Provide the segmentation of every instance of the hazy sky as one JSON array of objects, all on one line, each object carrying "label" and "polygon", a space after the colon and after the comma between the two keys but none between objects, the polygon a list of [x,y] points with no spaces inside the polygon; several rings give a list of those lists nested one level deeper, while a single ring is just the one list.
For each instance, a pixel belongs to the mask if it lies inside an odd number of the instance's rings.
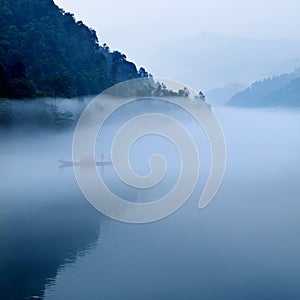
[{"label": "hazy sky", "polygon": [[300,20],[299,16],[300,6],[300,0],[211,0],[207,1],[191,0],[180,1],[163,0],[154,0],[150,1],[140,0],[53,0],[62,8],[75,14],[77,20],[82,20],[86,24],[96,30],[101,43],[106,42],[112,49],[116,49],[125,53],[129,59],[140,65],[146,66],[151,72],[151,63],[147,58],[150,51],[172,41],[187,37],[195,37],[206,32],[210,32],[228,36],[259,38],[300,38]]}]

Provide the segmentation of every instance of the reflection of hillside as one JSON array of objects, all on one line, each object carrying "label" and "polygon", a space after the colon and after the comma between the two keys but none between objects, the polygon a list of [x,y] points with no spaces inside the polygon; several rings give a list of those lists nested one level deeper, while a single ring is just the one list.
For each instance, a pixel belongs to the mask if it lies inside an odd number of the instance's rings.
[{"label": "reflection of hillside", "polygon": [[[64,203],[60,203],[56,200],[54,205],[49,200],[48,204],[38,208],[29,207],[24,204],[20,210],[10,206],[4,208],[6,212],[1,214],[1,226],[0,230],[1,248],[0,265],[1,263],[1,280],[0,282],[1,298],[7,300],[11,299],[16,300],[21,299],[25,299],[31,296],[42,296],[45,284],[55,278],[58,269],[75,260],[77,256],[83,254],[94,245],[97,240],[99,233],[99,213],[95,210],[81,197],[73,193],[72,198],[72,202]],[[25,204],[27,199],[23,199]]]}]

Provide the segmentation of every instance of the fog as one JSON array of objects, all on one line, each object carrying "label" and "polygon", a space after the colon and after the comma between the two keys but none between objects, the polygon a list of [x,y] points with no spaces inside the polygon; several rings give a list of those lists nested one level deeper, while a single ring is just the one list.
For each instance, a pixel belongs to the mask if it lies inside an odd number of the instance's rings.
[{"label": "fog", "polygon": [[76,20],[81,20],[96,30],[100,44],[107,43],[112,50],[118,50],[125,53],[128,58],[139,66],[143,66],[156,77],[167,78],[174,80],[181,81],[197,90],[207,91],[235,83],[248,86],[254,81],[282,72],[291,71],[299,66],[299,18],[297,13],[300,9],[299,1],[293,0],[274,2],[269,0],[255,1],[220,0],[204,1],[189,0],[184,2],[162,1],[157,0],[149,2],[133,0],[121,1],[105,1],[91,0],[85,1],[75,0],[54,0],[57,5],[75,14]]},{"label": "fog", "polygon": [[[220,0],[213,0],[209,2],[190,0],[175,3],[169,0],[163,2],[156,0],[149,2],[134,0],[107,2],[109,1],[88,0],[84,2],[77,0],[55,0],[56,4],[74,13],[77,17],[96,29],[102,39],[113,47],[122,47],[134,50],[140,46],[140,41],[148,39],[156,45],[164,40],[179,37],[189,37],[198,35],[204,32],[212,32],[225,35],[255,38],[300,38],[298,30],[299,20],[297,12],[300,8],[297,0],[278,1],[275,6],[271,0],[246,0],[242,2],[235,0],[229,0],[225,2]],[[123,28],[122,33],[119,27]]]},{"label": "fog", "polygon": [[[299,111],[270,109],[248,110],[221,107],[214,109],[223,130],[227,146],[227,167],[221,188],[209,206],[202,210],[198,209],[198,201],[208,176],[211,160],[208,142],[199,125],[192,119],[178,118],[191,132],[199,151],[201,165],[199,183],[189,200],[172,215],[160,221],[148,224],[134,225],[113,221],[94,209],[81,193],[71,167],[60,168],[59,160],[71,160],[74,123],[58,130],[49,130],[39,125],[24,126],[30,118],[19,118],[15,124],[24,125],[1,130],[0,137],[1,210],[0,227],[0,257],[2,290],[4,299],[23,299],[38,296],[45,299],[170,299],[265,299],[299,299],[300,240],[299,236],[300,190],[299,182],[300,170],[300,124]],[[154,153],[162,153],[166,158],[168,168],[165,179],[157,190],[142,194],[140,190],[130,188],[117,181],[112,166],[99,167],[99,173],[112,190],[129,201],[152,201],[154,197],[167,192],[176,181],[179,159],[176,147],[161,137],[148,135],[133,145],[130,161],[135,171],[141,174],[149,173],[148,158]],[[106,134],[100,132],[96,152],[96,160],[101,161],[101,153],[105,153],[105,160],[111,160],[110,149],[111,138],[120,122],[105,125]],[[60,103],[59,111],[69,110],[76,116],[89,100],[81,102],[66,100]],[[16,111],[23,110],[23,104],[15,102],[14,114],[19,115]],[[4,297],[13,291],[15,298]],[[168,109],[164,113],[177,114]],[[29,113],[32,117],[34,110],[32,106]]]},{"label": "fog", "polygon": [[[246,37],[235,37],[210,33],[206,33],[190,37],[180,36],[170,41],[166,40],[156,47],[146,51],[141,51],[145,62],[151,62],[149,69],[153,74],[158,75],[164,78],[171,78],[185,83],[197,90],[202,90],[207,94],[211,89],[218,88],[223,88],[232,84],[238,84],[243,86],[239,89],[242,90],[256,81],[272,76],[294,71],[300,64],[300,39],[289,39],[285,38],[279,39],[253,39]],[[225,101],[239,91],[238,89],[232,91],[232,94],[226,98],[224,90],[222,93]],[[140,58],[141,54],[135,57]],[[173,74],[177,74],[175,79]]]}]

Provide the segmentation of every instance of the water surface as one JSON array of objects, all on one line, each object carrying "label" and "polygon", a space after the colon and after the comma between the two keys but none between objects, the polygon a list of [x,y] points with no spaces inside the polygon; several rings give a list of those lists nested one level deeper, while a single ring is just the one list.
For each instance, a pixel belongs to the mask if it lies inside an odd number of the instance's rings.
[{"label": "water surface", "polygon": [[[299,236],[300,224],[300,156],[300,120],[298,111],[254,110],[245,110],[218,108],[216,112],[220,120],[227,143],[228,157],[226,172],[222,186],[212,203],[202,211],[197,208],[200,194],[208,174],[209,151],[204,138],[200,137],[197,145],[203,150],[201,174],[197,188],[187,203],[179,210],[167,218],[154,223],[138,225],[126,224],[105,218],[84,199],[76,183],[72,169],[66,169],[61,174],[57,167],[57,160],[71,157],[72,131],[55,134],[8,137],[4,143],[1,139],[1,178],[1,213],[0,245],[1,257],[1,288],[3,299],[22,299],[37,296],[44,299],[167,299],[248,300],[300,299],[300,240]],[[143,172],[146,167],[145,153],[138,155],[138,150],[149,149],[156,151],[160,149],[170,159],[169,166],[173,173],[159,192],[164,192],[177,174],[175,149],[164,140],[154,141],[154,137],[147,137],[144,145],[136,145],[136,154],[131,157],[133,164]],[[126,198],[138,201],[145,198],[114,181],[111,187]],[[113,169],[104,169],[103,175],[107,181],[114,179]]]}]

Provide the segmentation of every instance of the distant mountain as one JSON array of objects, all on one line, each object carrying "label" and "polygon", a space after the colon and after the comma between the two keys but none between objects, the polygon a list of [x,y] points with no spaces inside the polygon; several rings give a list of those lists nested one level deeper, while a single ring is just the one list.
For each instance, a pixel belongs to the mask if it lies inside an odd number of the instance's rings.
[{"label": "distant mountain", "polygon": [[233,106],[256,107],[266,107],[271,106],[276,107],[280,106],[291,107],[300,107],[300,67],[293,72],[271,77],[254,83],[248,88],[243,91],[238,93],[231,98],[227,104]]},{"label": "distant mountain", "polygon": [[205,94],[212,89],[236,83],[247,86],[259,78],[263,78],[288,72],[292,72],[295,68],[300,67],[300,40],[285,39],[263,40],[221,36],[216,34],[207,33],[198,36],[187,38],[178,38],[170,41],[167,36],[165,42],[157,44],[152,48],[146,40],[140,55],[136,54],[140,61],[151,62],[151,71],[160,77],[169,78],[183,82],[197,90],[204,90]]},{"label": "distant mountain", "polygon": [[142,67],[139,72],[134,64],[126,60],[126,56],[117,51],[111,52],[107,45],[100,46],[95,30],[89,28],[80,21],[76,22],[73,15],[64,11],[54,4],[53,0],[0,0],[0,97],[13,98],[33,98],[39,96],[79,96],[98,93],[110,86],[122,81],[129,79],[149,76]]},{"label": "distant mountain", "polygon": [[206,94],[206,96],[207,102],[215,106],[218,106],[226,104],[232,96],[241,91],[245,89],[245,86],[244,86],[240,84],[231,84],[224,87],[217,88],[210,90],[204,94]]}]

